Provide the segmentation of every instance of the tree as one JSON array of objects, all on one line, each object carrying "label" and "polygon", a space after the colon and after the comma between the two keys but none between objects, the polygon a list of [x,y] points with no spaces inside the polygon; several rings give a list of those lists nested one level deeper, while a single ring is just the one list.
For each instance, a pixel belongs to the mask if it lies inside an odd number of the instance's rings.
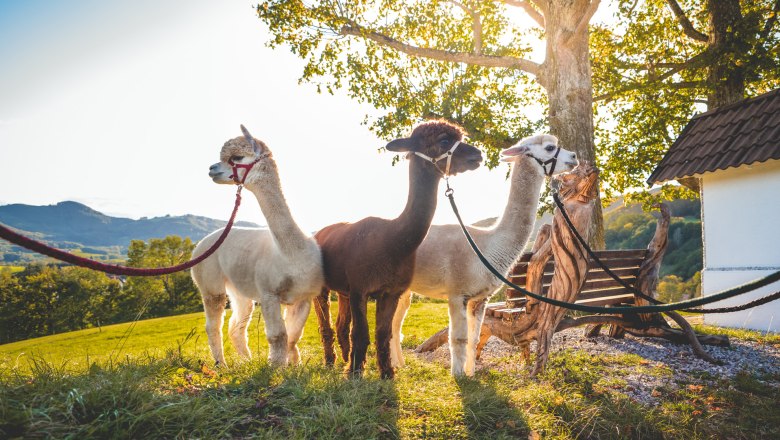
[{"label": "tree", "polygon": [[[127,285],[132,294],[128,296],[129,302],[125,308],[126,318],[130,319],[147,306],[150,316],[162,316],[180,313],[197,311],[200,307],[200,297],[188,272],[184,271],[171,274],[153,277],[129,277]],[[168,236],[163,239],[150,239],[148,243],[141,240],[132,240],[128,249],[128,267],[164,267],[176,265],[188,261],[195,246],[189,238],[183,239],[177,236]]]},{"label": "tree", "polygon": [[116,322],[118,305],[122,292],[121,286],[118,280],[112,279],[102,273],[77,267],[68,267],[62,268],[55,266],[30,265],[23,271],[13,275],[7,271],[0,271],[0,344],[28,338],[93,327],[108,323]]},{"label": "tree", "polygon": [[[705,1],[681,0],[618,0],[615,21],[610,27],[600,26],[595,28],[591,39],[596,100],[599,104],[599,129],[597,133],[601,154],[615,159],[606,163],[605,187],[611,195],[642,186],[639,180],[630,176],[646,176],[652,171],[694,113],[703,108],[712,109],[733,103],[747,96],[765,92],[780,86],[780,27],[777,20],[780,7],[779,0],[709,0]],[[666,186],[666,197],[681,195],[680,187]],[[613,167],[625,167],[630,170],[622,176]]]},{"label": "tree", "polygon": [[[490,166],[497,165],[497,152],[522,137],[547,125],[566,147],[575,150],[581,159],[595,161],[591,74],[589,58],[589,23],[601,0],[509,0],[499,1],[385,0],[381,2],[322,0],[307,4],[299,0],[268,0],[258,5],[257,14],[268,26],[272,35],[270,46],[288,45],[293,53],[306,60],[302,80],[316,83],[318,89],[330,92],[345,86],[351,97],[385,112],[374,119],[371,128],[382,138],[396,137],[421,118],[442,117],[458,122],[468,130],[473,141],[486,149]],[[603,247],[603,230],[600,204],[594,212],[592,241]],[[543,62],[530,61],[531,39],[543,37],[546,47]],[[532,121],[525,113],[526,108],[539,104],[547,108],[547,121]],[[528,29],[510,20],[510,9],[523,11],[535,24]]]}]

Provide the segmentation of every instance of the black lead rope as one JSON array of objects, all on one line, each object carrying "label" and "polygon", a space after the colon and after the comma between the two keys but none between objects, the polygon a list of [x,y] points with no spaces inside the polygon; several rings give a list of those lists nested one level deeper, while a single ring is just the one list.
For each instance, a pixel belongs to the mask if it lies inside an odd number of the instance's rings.
[{"label": "black lead rope", "polygon": [[[592,260],[612,278],[635,295],[640,297],[656,305],[662,305],[667,304],[645,294],[634,287],[628,284],[613,272],[597,257],[588,244],[580,234],[568,215],[566,210],[559,198],[557,193],[553,192],[553,200],[560,211],[568,227],[589,255]],[[748,309],[771,302],[780,298],[780,291],[772,294],[738,306],[704,309],[683,309],[684,312],[707,314],[714,314],[729,313]]]},{"label": "black lead rope", "polygon": [[463,223],[454,199],[454,191],[448,187],[446,194],[450,201],[451,207],[457,218],[462,230],[473,250],[482,263],[491,273],[508,286],[536,300],[567,309],[590,313],[623,314],[658,313],[686,309],[727,299],[755,290],[780,280],[780,270],[764,277],[739,286],[704,297],[666,304],[641,306],[598,307],[566,302],[535,294],[509,281],[504,275],[497,271],[481,252]]}]

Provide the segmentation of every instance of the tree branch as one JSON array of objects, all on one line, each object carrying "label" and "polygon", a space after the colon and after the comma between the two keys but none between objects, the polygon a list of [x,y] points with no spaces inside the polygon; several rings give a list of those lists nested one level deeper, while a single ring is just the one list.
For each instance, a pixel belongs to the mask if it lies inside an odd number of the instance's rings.
[{"label": "tree branch", "polygon": [[573,36],[579,35],[586,31],[591,19],[597,10],[600,4],[600,0],[591,0],[591,1],[581,17],[572,34],[566,39],[567,41]]},{"label": "tree branch", "polygon": [[777,20],[777,17],[780,12],[780,0],[777,0],[772,10],[773,14],[767,20],[763,29],[760,33],[760,40],[765,41],[768,39],[769,33]]},{"label": "tree branch", "polygon": [[450,0],[451,3],[457,6],[470,15],[472,21],[473,43],[473,52],[477,54],[482,54],[482,26],[480,14],[472,8],[467,6],[464,4],[454,0]]},{"label": "tree branch", "polygon": [[682,28],[685,35],[694,40],[705,42],[709,40],[708,36],[700,31],[696,30],[676,0],[667,0],[667,3]]},{"label": "tree branch", "polygon": [[502,0],[503,3],[509,5],[522,8],[533,20],[543,28],[545,28],[545,19],[541,11],[540,13],[541,8],[537,9],[540,5],[536,3],[537,8],[528,1],[518,0]]},{"label": "tree branch", "polygon": [[[635,83],[619,90],[597,96],[593,98],[594,102],[605,100],[609,101],[618,96],[630,91],[639,90],[647,86],[650,83]],[[664,84],[663,87],[667,89],[676,89],[674,90],[697,88],[706,87],[706,81],[683,81],[683,82]]]},{"label": "tree branch", "polygon": [[500,67],[521,70],[539,77],[541,66],[537,63],[521,58],[506,56],[498,56],[473,53],[455,52],[431,48],[424,48],[404,43],[385,35],[362,27],[356,23],[351,22],[341,28],[340,34],[362,37],[409,55],[441,61],[460,63],[490,67]]}]

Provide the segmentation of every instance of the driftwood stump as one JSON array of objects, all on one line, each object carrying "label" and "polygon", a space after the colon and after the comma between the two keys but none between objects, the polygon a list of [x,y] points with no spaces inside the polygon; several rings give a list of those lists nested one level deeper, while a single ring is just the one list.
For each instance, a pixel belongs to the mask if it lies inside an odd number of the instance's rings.
[{"label": "driftwood stump", "polygon": [[[552,253],[555,259],[555,270],[547,297],[566,302],[574,302],[586,279],[588,270],[588,258],[585,250],[569,228],[560,212],[556,209],[553,219],[552,233],[550,238]],[[598,190],[597,182],[598,170],[591,165],[582,164],[569,173],[560,176],[561,187],[559,192],[562,203],[572,222],[587,242],[589,237],[590,221]],[[557,326],[566,313],[566,309],[541,302],[536,313],[537,356],[532,375],[542,372],[546,364],[553,335]],[[541,275],[538,281],[534,280],[534,285],[541,285]]]}]

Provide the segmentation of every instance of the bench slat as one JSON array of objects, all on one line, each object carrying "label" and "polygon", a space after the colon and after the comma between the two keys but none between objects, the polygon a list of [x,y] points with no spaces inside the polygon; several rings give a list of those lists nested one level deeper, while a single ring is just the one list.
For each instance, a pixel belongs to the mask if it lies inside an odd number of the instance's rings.
[{"label": "bench slat", "polygon": [[593,306],[598,306],[618,304],[625,303],[633,303],[634,299],[634,296],[630,294],[624,294],[622,295],[618,295],[602,297],[580,300],[577,301],[578,304]]},{"label": "bench slat", "polygon": [[594,252],[599,259],[606,260],[616,258],[637,258],[644,259],[646,255],[647,251],[646,249],[630,249],[628,250],[599,250]]},{"label": "bench slat", "polygon": [[577,300],[584,299],[591,299],[593,298],[610,296],[626,294],[632,294],[631,291],[621,286],[614,287],[596,290],[584,291],[577,296]]},{"label": "bench slat", "polygon": [[[624,287],[619,282],[611,278],[607,279],[591,281],[586,281],[583,286],[580,292],[585,292],[594,291],[607,288],[618,287]],[[620,277],[621,280],[632,286],[636,283],[636,277]]]},{"label": "bench slat", "polygon": [[[616,275],[623,280],[631,284],[635,282],[638,269],[636,268],[625,268],[611,271]],[[586,286],[590,283],[596,283],[601,281],[610,280],[614,282],[613,278],[604,271],[602,270],[589,271],[586,278]],[[509,277],[510,281],[522,287],[526,287],[527,276],[514,276]],[[542,278],[542,284],[547,287],[552,281],[553,274],[545,274]],[[596,287],[585,287],[585,289],[595,288]]]}]

